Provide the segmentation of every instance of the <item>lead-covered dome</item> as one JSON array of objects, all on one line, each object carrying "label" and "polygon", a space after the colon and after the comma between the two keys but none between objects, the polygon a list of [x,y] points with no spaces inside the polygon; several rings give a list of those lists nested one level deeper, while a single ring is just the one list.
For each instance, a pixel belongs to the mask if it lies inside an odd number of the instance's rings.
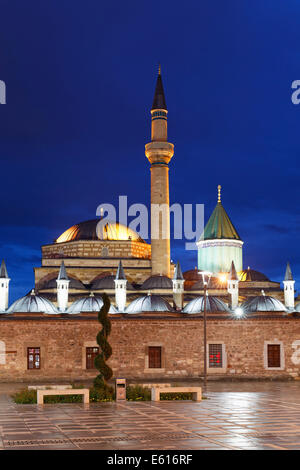
[{"label": "lead-covered dome", "polygon": [[157,312],[155,311],[164,312],[169,312],[173,311],[173,310],[169,303],[165,299],[158,295],[144,295],[146,296],[141,296],[132,301],[128,306],[125,311],[130,314],[134,314],[144,312]]},{"label": "lead-covered dome", "polygon": [[15,301],[10,307],[7,311],[7,313],[31,313],[35,312],[51,314],[57,314],[58,312],[52,302],[42,296],[36,295],[33,290],[31,293]]},{"label": "lead-covered dome", "polygon": [[260,312],[266,311],[267,312],[275,311],[282,312],[288,311],[281,301],[271,296],[261,295],[262,296],[257,296],[249,299],[244,302],[241,307],[245,313]]},{"label": "lead-covered dome", "polygon": [[[89,297],[84,297],[77,300],[71,304],[66,313],[71,314],[75,314],[83,312],[99,312],[103,305],[103,300],[101,296],[95,296],[91,294]],[[116,313],[117,311],[115,307],[111,304],[110,306],[109,313]]]},{"label": "lead-covered dome", "polygon": [[162,275],[153,275],[146,279],[141,286],[141,290],[156,289],[172,289],[173,285],[171,279],[166,276]]},{"label": "lead-covered dome", "polygon": [[130,240],[137,241],[145,243],[145,241],[133,230],[129,228],[124,225],[114,222],[107,222],[103,227],[97,224],[102,220],[100,218],[82,222],[74,225],[68,229],[64,232],[57,238],[56,243],[60,243],[79,240]]},{"label": "lead-covered dome", "polygon": [[[114,275],[110,275],[102,276],[100,275],[92,281],[91,285],[91,289],[94,290],[103,290],[107,289],[114,290],[115,288],[115,282],[116,276]],[[127,280],[126,289],[129,290],[135,290],[131,283]]]},{"label": "lead-covered dome", "polygon": [[[40,280],[37,286],[38,291],[39,290],[52,289],[57,289],[57,274],[55,274],[51,273],[50,275],[46,276]],[[86,288],[82,282],[78,279],[72,276],[68,275],[69,285],[69,289],[80,290],[86,290]]]},{"label": "lead-covered dome", "polygon": [[[221,300],[216,297],[212,296],[207,296],[206,301],[206,311],[209,312],[230,312],[230,311],[226,304]],[[204,296],[200,296],[187,303],[183,309],[183,313],[193,314],[200,313],[204,311]]]}]

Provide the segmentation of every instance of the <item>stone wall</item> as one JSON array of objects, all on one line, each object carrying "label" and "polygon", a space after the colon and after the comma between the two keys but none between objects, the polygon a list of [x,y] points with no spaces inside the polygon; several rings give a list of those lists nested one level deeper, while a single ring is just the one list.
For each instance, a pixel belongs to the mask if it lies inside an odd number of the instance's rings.
[{"label": "stone wall", "polygon": [[[100,326],[96,318],[96,314],[83,314],[79,317],[47,316],[40,314],[33,314],[30,320],[19,314],[12,316],[0,316],[0,381],[45,381],[85,379],[94,377],[96,372],[85,369],[85,347],[96,346],[95,338]],[[203,375],[203,321],[201,317],[183,317],[179,314],[168,314],[164,317],[159,314],[144,314],[144,316],[126,316],[112,315],[112,333],[110,337],[113,353],[110,364],[114,371],[114,376],[121,376],[130,379],[182,378],[197,377]],[[298,318],[278,317],[272,318],[255,318],[243,320],[208,318],[207,333],[207,343],[222,343],[224,350],[224,367],[219,370],[209,370],[209,375],[256,378],[292,377],[299,376],[300,368],[300,322]],[[267,370],[265,366],[265,352],[267,342],[281,343],[282,353],[282,369]],[[148,346],[162,346],[162,369],[148,369]],[[41,370],[27,370],[27,347],[41,347]],[[3,344],[6,350],[3,354]]]},{"label": "stone wall", "polygon": [[141,242],[130,240],[126,240],[100,241],[96,240],[92,241],[85,241],[81,240],[79,241],[74,241],[62,243],[57,243],[42,246],[42,258],[62,258],[66,257],[85,258],[101,257],[124,258],[140,258],[151,259],[151,245]]}]

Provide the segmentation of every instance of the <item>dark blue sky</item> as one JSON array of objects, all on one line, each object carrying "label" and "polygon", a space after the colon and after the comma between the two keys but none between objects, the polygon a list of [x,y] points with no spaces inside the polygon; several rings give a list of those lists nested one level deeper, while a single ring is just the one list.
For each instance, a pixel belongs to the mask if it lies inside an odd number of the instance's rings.
[{"label": "dark blue sky", "polygon": [[[118,195],[127,194],[130,202],[150,203],[150,173],[143,146],[150,138],[150,114],[158,63],[162,63],[162,72],[169,114],[169,140],[175,144],[175,154],[170,165],[170,202],[189,203],[205,203],[206,220],[216,204],[216,185],[223,184],[222,201],[244,242],[244,265],[260,270],[276,281],[282,279],[286,261],[290,260],[298,286],[300,281],[299,210],[300,107],[291,103],[291,82],[300,78],[300,5],[298,0],[284,0],[140,1],[52,0],[48,2],[37,0],[0,0],[1,29],[0,79],[7,84],[7,105],[0,107],[1,208],[0,257],[5,258],[11,279],[12,300],[26,292],[33,286],[33,266],[40,265],[40,246],[50,242],[73,223],[95,217],[96,206],[102,202],[116,203]],[[196,266],[196,252],[184,253],[184,242],[172,245],[172,259],[180,259],[184,270]]]}]

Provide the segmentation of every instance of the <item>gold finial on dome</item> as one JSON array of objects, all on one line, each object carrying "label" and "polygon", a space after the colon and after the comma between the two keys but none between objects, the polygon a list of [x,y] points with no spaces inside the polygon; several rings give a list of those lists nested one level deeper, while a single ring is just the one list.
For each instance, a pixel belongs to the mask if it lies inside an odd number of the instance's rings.
[{"label": "gold finial on dome", "polygon": [[218,203],[221,203],[221,185],[218,185]]},{"label": "gold finial on dome", "polygon": [[158,71],[158,75],[161,75],[161,64],[159,64]]}]

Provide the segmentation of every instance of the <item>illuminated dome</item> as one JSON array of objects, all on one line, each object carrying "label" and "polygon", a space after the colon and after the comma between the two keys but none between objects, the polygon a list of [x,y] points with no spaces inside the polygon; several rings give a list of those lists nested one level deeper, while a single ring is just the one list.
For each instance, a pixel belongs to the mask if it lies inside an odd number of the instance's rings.
[{"label": "illuminated dome", "polygon": [[[188,290],[203,290],[203,278],[200,270],[196,269],[192,269],[187,271],[183,273],[183,275],[185,282],[185,289]],[[209,288],[214,289],[224,289],[224,283],[224,282],[221,281],[219,277],[212,276],[209,281]],[[227,285],[227,283],[225,283],[225,285]]]},{"label": "illuminated dome", "polygon": [[272,311],[285,312],[287,311],[286,307],[276,298],[264,295],[260,295],[262,296],[257,296],[249,299],[244,302],[241,307],[245,313],[258,312],[266,311],[268,312]]},{"label": "illuminated dome", "polygon": [[31,293],[15,301],[7,311],[7,313],[31,313],[35,312],[51,314],[56,314],[58,313],[54,305],[47,299],[41,296],[37,295],[32,291]]},{"label": "illuminated dome", "polygon": [[[84,312],[99,312],[103,305],[103,301],[101,296],[95,296],[91,294],[89,297],[84,297],[75,301],[75,302],[71,304],[66,313],[71,314],[79,313]],[[111,304],[110,307],[109,313],[116,313],[117,311],[115,307]]]},{"label": "illuminated dome", "polygon": [[[206,308],[207,312],[230,312],[230,311],[226,304],[221,300],[216,297],[211,296],[207,296],[206,303]],[[183,310],[183,313],[193,314],[198,313],[200,313],[204,311],[204,298],[205,297],[201,296],[192,300],[187,304],[185,306]]]},{"label": "illuminated dome", "polygon": [[270,282],[270,280],[262,273],[249,268],[246,270],[244,270],[238,273],[241,282],[242,281],[249,281],[266,282]]},{"label": "illuminated dome", "polygon": [[126,309],[126,313],[133,314],[144,312],[157,312],[155,311],[164,312],[169,312],[173,311],[173,310],[169,303],[159,295],[147,295],[145,296],[141,296],[131,302]]},{"label": "illuminated dome", "polygon": [[143,239],[134,231],[124,225],[117,223],[112,223],[108,222],[102,229],[102,237],[97,235],[99,235],[97,227],[98,224],[101,219],[100,218],[79,223],[73,226],[68,229],[57,238],[56,243],[60,243],[79,240],[132,240],[141,242],[145,243]]}]

